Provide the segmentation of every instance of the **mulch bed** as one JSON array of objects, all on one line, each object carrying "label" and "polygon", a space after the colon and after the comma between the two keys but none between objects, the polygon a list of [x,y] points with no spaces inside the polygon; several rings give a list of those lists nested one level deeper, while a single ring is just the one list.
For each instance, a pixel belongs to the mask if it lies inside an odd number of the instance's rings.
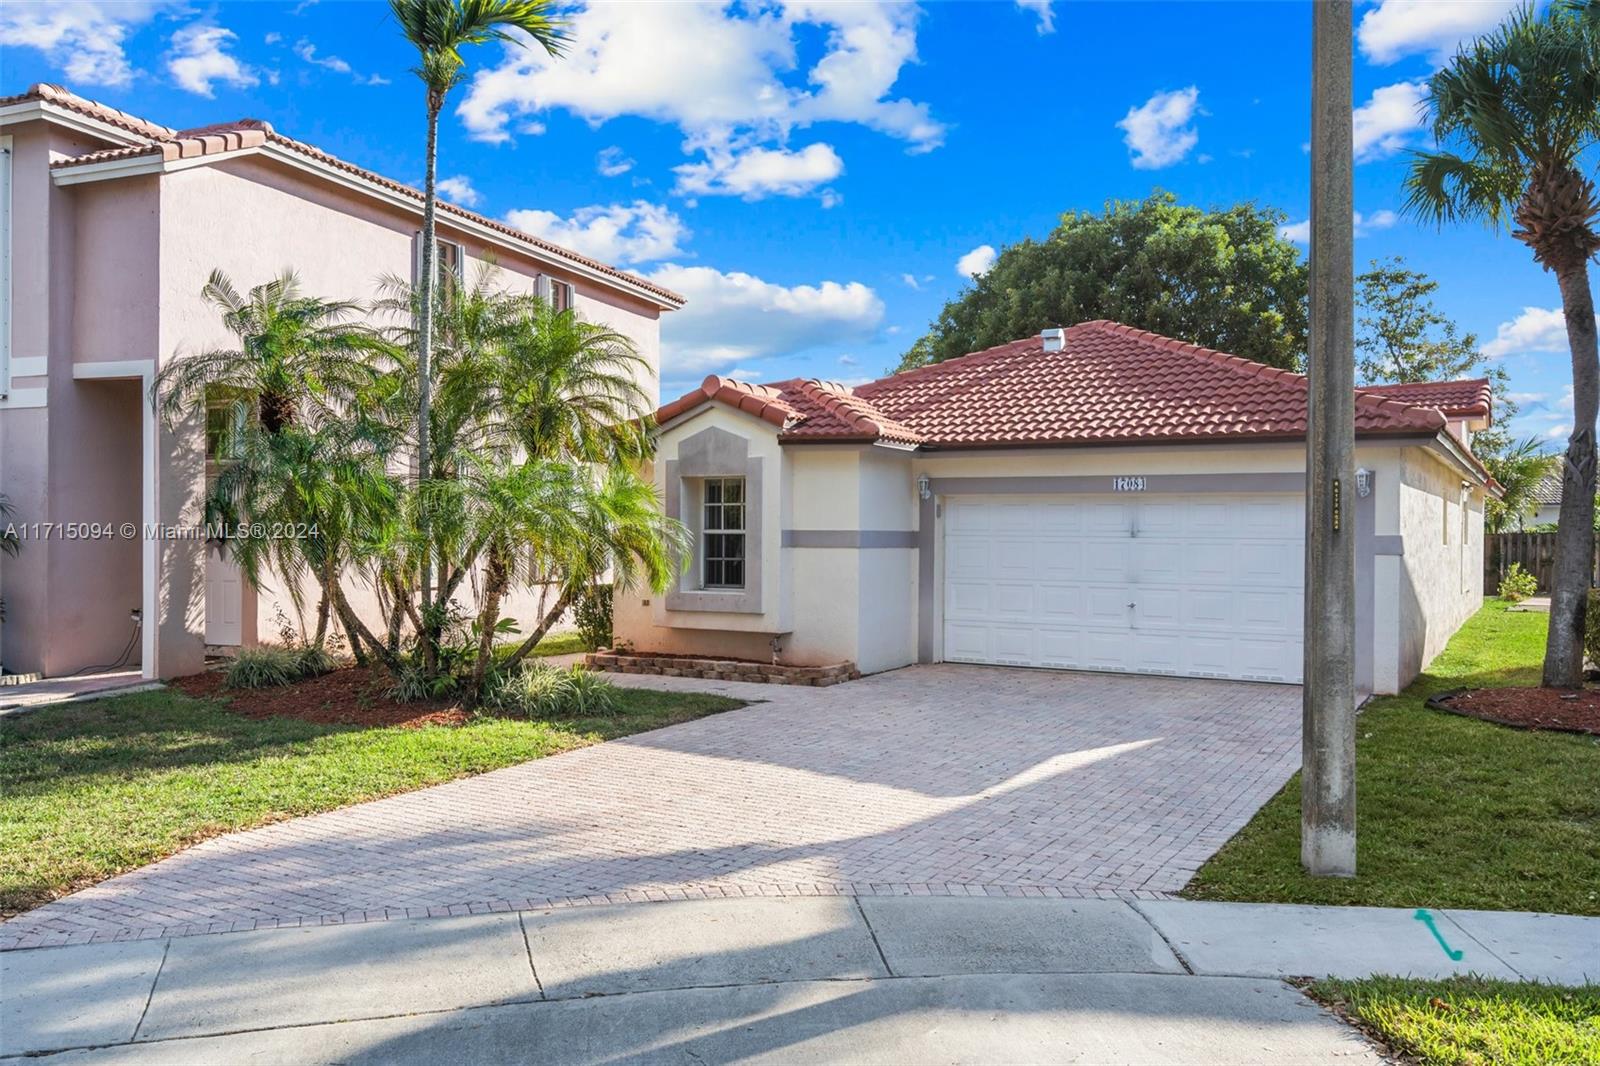
[{"label": "mulch bed", "polygon": [[1571,690],[1526,687],[1450,691],[1430,698],[1427,702],[1429,707],[1516,728],[1600,735],[1600,689]]},{"label": "mulch bed", "polygon": [[349,667],[289,685],[258,689],[228,689],[222,671],[210,671],[173,680],[172,685],[191,697],[224,701],[231,711],[255,719],[286,717],[319,724],[381,727],[398,726],[411,728],[433,725],[453,726],[465,723],[471,717],[456,700],[448,699],[400,703],[390,696],[392,681],[382,668]]}]

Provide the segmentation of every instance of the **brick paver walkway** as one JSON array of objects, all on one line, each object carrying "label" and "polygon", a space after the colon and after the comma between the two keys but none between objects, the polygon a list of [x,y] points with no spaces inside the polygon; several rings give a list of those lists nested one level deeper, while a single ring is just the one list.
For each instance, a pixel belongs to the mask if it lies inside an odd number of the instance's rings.
[{"label": "brick paver walkway", "polygon": [[1287,686],[957,666],[923,666],[822,690],[626,676],[624,683],[728,692],[767,703],[375,802],[222,837],[24,914],[0,927],[0,948],[177,935],[235,929],[539,908],[568,903],[753,894],[877,894],[1158,895],[1176,890],[1299,766],[1299,691]]}]

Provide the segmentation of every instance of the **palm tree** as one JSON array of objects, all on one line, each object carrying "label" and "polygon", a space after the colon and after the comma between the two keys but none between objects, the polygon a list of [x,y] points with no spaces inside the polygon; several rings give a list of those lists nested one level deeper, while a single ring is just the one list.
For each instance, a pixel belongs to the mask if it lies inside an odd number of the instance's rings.
[{"label": "palm tree", "polygon": [[[566,39],[565,21],[552,15],[553,0],[390,0],[391,8],[407,39],[417,49],[420,64],[414,69],[425,85],[427,118],[419,312],[420,318],[417,340],[418,405],[417,424],[418,478],[427,479],[430,469],[429,410],[431,394],[430,367],[436,274],[437,142],[439,116],[448,93],[466,74],[462,48],[497,41],[522,45],[527,42],[510,31],[519,30],[553,57],[559,55]],[[432,561],[425,551],[421,561],[421,596],[425,609],[431,600]]]},{"label": "palm tree", "polygon": [[1541,440],[1530,437],[1509,446],[1500,454],[1484,457],[1484,464],[1502,489],[1501,499],[1489,499],[1486,511],[1487,530],[1492,533],[1506,532],[1514,525],[1521,530],[1525,518],[1537,508],[1533,493],[1538,485],[1558,464],[1558,458],[1544,451]]},{"label": "palm tree", "polygon": [[226,274],[213,270],[201,292],[205,301],[220,311],[224,325],[238,338],[238,348],[221,348],[179,356],[165,366],[153,384],[151,398],[170,423],[189,410],[203,410],[209,395],[220,393],[242,397],[254,405],[262,428],[270,434],[307,421],[319,423],[336,417],[358,393],[371,386],[377,375],[373,361],[385,349],[381,338],[363,323],[348,321],[361,310],[354,302],[326,300],[302,295],[296,274],[289,270],[241,295]]},{"label": "palm tree", "polygon": [[1406,179],[1409,212],[1440,223],[1477,218],[1496,228],[1510,221],[1513,235],[1531,249],[1536,262],[1556,275],[1564,310],[1574,381],[1574,424],[1563,463],[1563,487],[1543,684],[1558,687],[1581,686],[1585,608],[1594,544],[1593,514],[1596,480],[1595,426],[1600,400],[1600,350],[1587,264],[1600,250],[1600,200],[1593,180],[1584,173],[1600,140],[1600,0],[1557,0],[1540,16],[1531,4],[1510,17],[1499,29],[1463,49],[1430,80],[1427,104],[1437,142],[1460,149],[1416,152]]}]

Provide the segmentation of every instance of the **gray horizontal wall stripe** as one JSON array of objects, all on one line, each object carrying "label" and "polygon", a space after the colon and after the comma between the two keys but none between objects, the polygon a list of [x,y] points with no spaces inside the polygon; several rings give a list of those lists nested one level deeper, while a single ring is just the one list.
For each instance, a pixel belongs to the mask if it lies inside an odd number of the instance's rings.
[{"label": "gray horizontal wall stripe", "polygon": [[786,548],[839,548],[854,549],[913,548],[918,546],[917,531],[879,530],[782,530],[782,546]]},{"label": "gray horizontal wall stripe", "polygon": [[[933,493],[943,495],[1001,494],[1113,494],[1113,475],[1093,475],[1085,476],[952,477],[933,477],[930,486]],[[1140,493],[1127,493],[1133,495],[1160,493],[1227,493],[1304,492],[1305,475],[1301,473],[1242,473],[1238,474],[1187,474],[1145,475],[1146,488]],[[1130,468],[1129,475],[1137,476],[1137,470]]]},{"label": "gray horizontal wall stripe", "polygon": [[1373,556],[1404,556],[1404,541],[1402,536],[1398,535],[1373,536]]}]

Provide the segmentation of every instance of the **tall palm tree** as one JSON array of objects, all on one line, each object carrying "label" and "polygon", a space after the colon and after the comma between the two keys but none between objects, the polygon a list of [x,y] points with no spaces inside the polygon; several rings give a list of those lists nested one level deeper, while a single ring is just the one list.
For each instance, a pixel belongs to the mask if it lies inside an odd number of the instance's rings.
[{"label": "tall palm tree", "polygon": [[1564,310],[1574,382],[1574,424],[1563,463],[1563,490],[1552,591],[1551,618],[1543,671],[1543,684],[1560,687],[1581,686],[1585,608],[1594,544],[1593,516],[1596,479],[1595,425],[1600,401],[1600,352],[1587,263],[1600,249],[1600,196],[1584,168],[1593,165],[1600,140],[1600,0],[1559,0],[1539,15],[1530,3],[1495,31],[1464,48],[1430,80],[1427,105],[1441,150],[1416,152],[1406,179],[1408,211],[1439,223],[1478,218],[1494,227],[1514,223],[1512,235],[1530,248],[1537,263],[1556,275]]},{"label": "tall palm tree", "polygon": [[[522,45],[528,42],[511,31],[518,30],[553,56],[559,55],[566,39],[565,21],[553,15],[553,0],[390,0],[391,8],[407,39],[418,50],[419,64],[415,71],[424,83],[427,115],[419,313],[417,346],[418,403],[417,426],[418,478],[427,479],[430,469],[429,409],[431,396],[430,367],[436,275],[437,139],[439,116],[449,91],[465,76],[464,47],[498,41]],[[433,564],[426,551],[421,561],[421,594],[424,607],[429,606]]]},{"label": "tall palm tree", "polygon": [[180,355],[165,366],[152,385],[152,401],[170,422],[191,410],[203,410],[209,394],[226,393],[253,403],[262,428],[269,434],[306,421],[317,423],[336,417],[352,399],[376,379],[375,358],[386,349],[380,336],[363,323],[349,321],[361,309],[354,302],[326,300],[301,294],[297,275],[289,270],[241,295],[225,273],[213,270],[201,292],[205,301],[220,311],[224,325],[238,338],[238,346]]}]

